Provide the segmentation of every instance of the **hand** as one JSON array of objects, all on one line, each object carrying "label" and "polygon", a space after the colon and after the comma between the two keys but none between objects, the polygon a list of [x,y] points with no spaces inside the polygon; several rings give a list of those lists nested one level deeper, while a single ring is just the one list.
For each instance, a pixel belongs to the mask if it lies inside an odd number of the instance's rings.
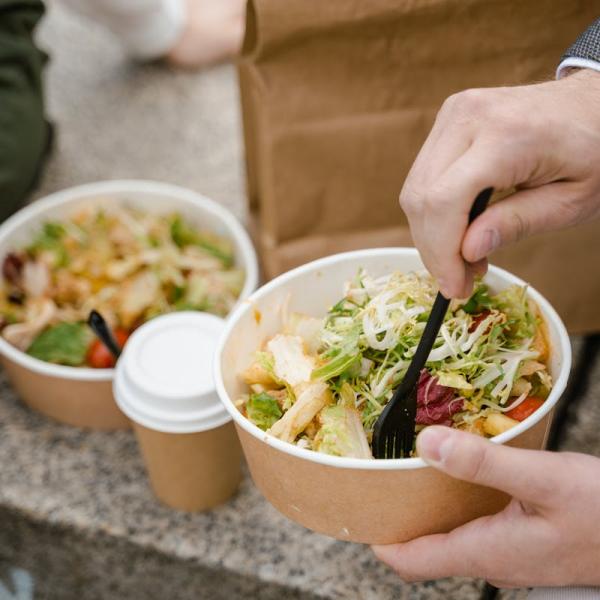
[{"label": "hand", "polygon": [[245,26],[246,0],[186,0],[186,21],[184,29],[180,38],[166,56],[167,60],[174,66],[182,68],[197,69],[212,65],[232,58],[240,51],[243,39]]},{"label": "hand", "polygon": [[406,582],[456,576],[483,577],[498,587],[600,585],[600,537],[597,532],[600,519],[600,459],[576,453],[555,453],[517,449],[495,444],[477,436],[440,426],[426,428],[417,438],[417,451],[429,464],[454,477],[505,491],[513,498],[508,506],[498,514],[477,519],[446,534],[430,535],[402,544],[374,547],[375,555],[394,569]]},{"label": "hand", "polygon": [[[473,275],[486,273],[488,256],[493,250],[539,232],[555,230],[582,222],[600,214],[600,106],[600,73],[589,70],[582,70],[560,80],[529,86],[467,90],[447,98],[438,114],[435,123],[408,176],[400,196],[400,203],[408,218],[413,238],[426,266],[438,280],[442,293],[447,297],[467,297],[472,291]],[[474,199],[481,190],[491,186],[498,190],[518,189],[502,201],[493,204],[467,229],[468,214]]]}]

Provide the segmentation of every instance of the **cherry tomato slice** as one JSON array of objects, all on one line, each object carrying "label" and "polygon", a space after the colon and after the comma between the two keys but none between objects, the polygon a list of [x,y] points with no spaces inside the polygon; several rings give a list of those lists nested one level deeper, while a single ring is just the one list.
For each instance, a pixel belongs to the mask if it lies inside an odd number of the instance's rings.
[{"label": "cherry tomato slice", "polygon": [[[87,358],[87,363],[94,368],[110,368],[114,367],[116,362],[113,356],[100,340],[95,340],[88,349]],[[128,332],[122,329],[116,329],[113,333],[118,344],[119,344],[122,348],[129,336]]]},{"label": "cherry tomato slice", "polygon": [[531,396],[526,398],[523,402],[513,409],[506,412],[505,415],[518,421],[523,421],[537,410],[544,402],[544,400],[540,398]]}]

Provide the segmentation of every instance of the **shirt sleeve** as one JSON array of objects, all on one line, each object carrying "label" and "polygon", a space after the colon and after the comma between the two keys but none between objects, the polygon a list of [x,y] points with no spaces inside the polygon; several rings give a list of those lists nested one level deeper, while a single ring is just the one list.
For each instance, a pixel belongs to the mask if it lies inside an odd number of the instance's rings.
[{"label": "shirt sleeve", "polygon": [[575,42],[564,54],[557,69],[556,75],[557,79],[567,75],[570,70],[580,68],[589,68],[600,71],[600,19],[597,19]]},{"label": "shirt sleeve", "polygon": [[161,57],[171,49],[181,35],[185,22],[185,13],[184,0],[62,0],[62,2],[75,12],[105,27],[114,34],[130,56],[140,60],[151,60]]}]

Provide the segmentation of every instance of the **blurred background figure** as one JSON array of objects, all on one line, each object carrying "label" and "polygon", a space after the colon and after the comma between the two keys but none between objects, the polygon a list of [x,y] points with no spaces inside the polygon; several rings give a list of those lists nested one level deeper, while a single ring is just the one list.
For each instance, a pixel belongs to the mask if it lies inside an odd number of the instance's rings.
[{"label": "blurred background figure", "polygon": [[32,36],[34,29],[44,12],[43,4],[37,0],[0,0],[0,221],[4,219],[17,209],[24,198],[34,186],[51,139],[51,128],[44,116],[44,102],[42,90],[42,72],[47,56],[35,46]]},{"label": "blurred background figure", "polygon": [[[0,0],[0,222],[20,207],[34,186],[41,171],[43,161],[51,146],[52,128],[46,119],[42,74],[48,56],[37,47],[34,38],[34,31],[45,10],[42,0]],[[242,42],[245,18],[245,0],[89,0],[61,0],[73,11],[103,26],[115,35],[128,55],[135,60],[146,61],[163,59],[173,66],[184,68],[202,68],[231,58],[238,52]]]},{"label": "blurred background figure", "polygon": [[174,66],[188,68],[200,68],[224,61],[236,55],[241,46],[244,30],[246,0],[61,0],[74,11],[103,25],[115,35],[131,57],[141,60],[165,59]]}]

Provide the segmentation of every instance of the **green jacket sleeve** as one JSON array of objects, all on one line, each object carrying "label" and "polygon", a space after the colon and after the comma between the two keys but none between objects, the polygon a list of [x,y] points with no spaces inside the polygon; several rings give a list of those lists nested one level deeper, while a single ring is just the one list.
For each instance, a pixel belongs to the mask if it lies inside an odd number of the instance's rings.
[{"label": "green jacket sleeve", "polygon": [[0,221],[4,219],[17,209],[24,200],[34,184],[49,143],[50,128],[44,117],[44,106],[42,76],[46,55],[36,47],[32,36],[34,28],[44,12],[44,5],[38,0],[0,0]]}]

